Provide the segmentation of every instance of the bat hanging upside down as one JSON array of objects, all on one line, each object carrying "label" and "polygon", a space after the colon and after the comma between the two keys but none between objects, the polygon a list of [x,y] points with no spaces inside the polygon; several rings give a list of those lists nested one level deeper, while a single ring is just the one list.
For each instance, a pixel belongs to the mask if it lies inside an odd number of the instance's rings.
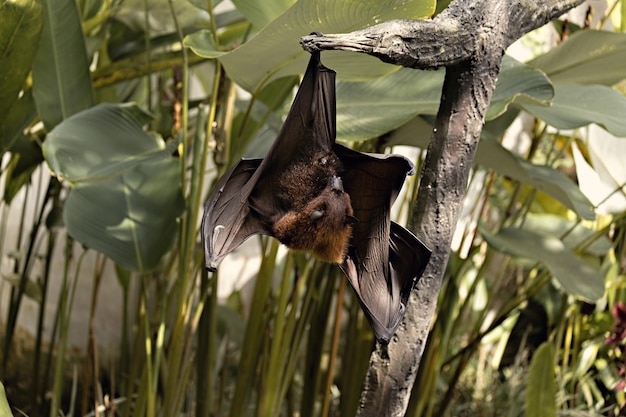
[{"label": "bat hanging upside down", "polygon": [[390,219],[390,209],[402,186],[406,176],[414,173],[413,163],[401,156],[358,152],[336,143],[335,72],[323,66],[320,61],[320,53],[312,55],[295,99],[277,138],[264,159],[243,159],[219,180],[207,202],[203,219],[202,232],[206,267],[214,272],[222,259],[253,234],[271,235],[292,249],[308,251],[321,260],[338,264],[350,282],[379,342],[387,343],[400,323],[411,291],[424,270],[430,258],[430,250],[410,232]]}]

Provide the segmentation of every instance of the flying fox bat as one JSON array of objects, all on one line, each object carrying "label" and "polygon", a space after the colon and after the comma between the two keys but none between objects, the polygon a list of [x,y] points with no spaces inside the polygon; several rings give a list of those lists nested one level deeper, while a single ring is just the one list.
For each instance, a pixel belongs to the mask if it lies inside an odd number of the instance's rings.
[{"label": "flying fox bat", "polygon": [[254,233],[273,236],[291,249],[309,251],[320,260],[338,264],[353,288],[378,340],[387,344],[401,321],[410,292],[423,272],[430,258],[430,250],[409,231],[390,220],[390,209],[402,186],[406,176],[414,173],[414,165],[403,156],[361,153],[336,143],[335,72],[321,65],[319,51],[312,55],[295,99],[277,138],[264,159],[243,159],[219,180],[207,201],[202,224],[202,233],[206,267],[214,272],[223,258]]}]

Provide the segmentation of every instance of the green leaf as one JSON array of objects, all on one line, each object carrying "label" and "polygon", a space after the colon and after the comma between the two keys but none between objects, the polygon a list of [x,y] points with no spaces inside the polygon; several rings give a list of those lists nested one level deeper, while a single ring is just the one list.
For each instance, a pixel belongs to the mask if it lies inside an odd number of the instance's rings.
[{"label": "green leaf", "polygon": [[551,167],[532,164],[516,156],[506,149],[498,142],[494,140],[481,140],[476,154],[475,163],[496,171],[501,175],[506,176],[531,186],[546,193],[559,201],[568,208],[574,211],[583,219],[596,219],[592,204],[571,179],[561,172]]},{"label": "green leaf", "polygon": [[[561,241],[570,249],[574,249],[583,244],[596,235],[595,231],[584,226],[580,222],[576,222],[554,214],[544,213],[539,214],[535,213],[529,213],[525,218],[522,228],[533,233],[540,233],[559,237],[564,236]],[[597,256],[605,256],[611,249],[613,245],[606,235],[597,236],[586,248],[585,251]]]},{"label": "green leaf", "polygon": [[[297,2],[265,27],[252,39],[238,48],[219,57],[231,79],[248,91],[254,91],[270,80],[283,76],[301,74],[306,66],[308,55],[300,46],[299,39],[312,32],[341,33],[355,30],[393,19],[415,19],[430,16],[434,10],[435,2],[431,0],[406,0],[399,2],[392,0],[383,0],[375,2],[363,2],[356,0],[303,0]],[[323,59],[326,65],[334,69],[345,79],[352,77],[377,77],[396,69],[392,66],[381,62],[373,57],[336,51],[324,52]],[[215,57],[215,51],[209,51],[210,45],[206,48],[193,49],[197,54],[208,57]]]},{"label": "green leaf", "polygon": [[152,118],[135,104],[102,104],[79,113],[67,119],[51,131],[43,145],[44,155],[51,169],[59,178],[73,183],[90,180],[91,181],[117,175],[133,166],[148,160],[171,156],[172,151],[160,137],[146,133],[141,127]]},{"label": "green leaf", "polygon": [[64,119],[93,105],[94,99],[89,69],[89,61],[87,57],[80,18],[74,0],[43,0],[44,12],[44,23],[38,48],[33,65],[33,94],[39,115],[48,131]]},{"label": "green leaf", "polygon": [[536,417],[556,417],[556,387],[554,367],[555,360],[554,348],[550,342],[544,342],[534,353],[530,366],[530,370],[528,378],[525,405],[525,415]]},{"label": "green leaf", "polygon": [[534,233],[529,231],[511,227],[503,229],[494,235],[481,227],[481,233],[485,239],[494,249],[512,256],[530,259],[540,262],[545,265],[567,293],[593,302],[604,294],[604,281],[598,269],[586,263],[568,249],[562,241],[556,237],[540,233]]},{"label": "green leaf", "polygon": [[189,48],[197,55],[207,58],[217,58],[227,53],[227,52],[219,50],[213,37],[209,30],[201,30],[185,37],[183,43],[184,46]]},{"label": "green leaf", "polygon": [[529,62],[528,64],[545,72],[554,83],[572,83],[614,85],[626,77],[626,34],[603,31],[581,30],[570,36],[568,40],[557,47]]},{"label": "green leaf", "polygon": [[24,131],[28,126],[36,117],[36,110],[31,89],[27,89],[19,99],[15,101],[0,123],[0,155],[11,149],[17,140],[22,136]]},{"label": "green leaf", "polygon": [[11,409],[7,400],[4,386],[1,381],[0,384],[0,416],[5,417],[9,417],[13,415]]},{"label": "green leaf", "polygon": [[21,136],[14,144],[9,162],[6,167],[4,194],[3,199],[6,204],[10,204],[21,188],[25,185],[30,183],[32,174],[43,162],[43,157],[40,145],[25,136]]},{"label": "green leaf", "polygon": [[510,103],[514,101],[519,102],[528,102],[532,104],[544,105],[549,105],[554,95],[554,89],[549,79],[544,73],[505,55],[503,58],[501,69],[488,111],[486,115],[486,120],[491,120],[503,114],[507,109]]},{"label": "green leaf", "polygon": [[13,0],[0,2],[0,51],[2,51],[2,58],[0,62],[0,106],[0,126],[5,125],[7,113],[18,98],[19,93],[24,86],[27,77],[31,70],[43,22],[43,12],[41,3],[36,0]]},{"label": "green leaf", "polygon": [[592,165],[589,164],[579,148],[582,144],[575,143],[572,149],[578,182],[582,192],[597,206],[597,211],[603,213],[619,213],[626,210],[626,194],[623,189],[626,179],[626,167],[622,156],[626,154],[626,140],[612,135],[605,130],[593,124],[587,128],[586,153]]},{"label": "green leaf", "polygon": [[[444,70],[436,71],[425,71],[403,68],[388,75],[372,80],[355,82],[337,81],[337,135],[339,140],[361,140],[379,136],[399,127],[418,114],[427,115],[434,115],[438,112],[444,75]],[[502,114],[513,101],[526,102],[544,105],[548,105],[554,94],[553,86],[543,73],[509,57],[505,56],[491,104],[486,117],[492,119]]]},{"label": "green leaf", "polygon": [[626,113],[626,98],[614,89],[601,85],[555,84],[555,96],[551,107],[545,107],[529,104],[521,104],[522,108],[537,117],[543,120],[548,124],[558,129],[573,129],[593,123],[599,124],[616,136],[626,137],[626,125],[623,120]]},{"label": "green leaf", "polygon": [[80,183],[72,189],[65,203],[64,218],[69,234],[75,239],[85,245],[103,253],[125,268],[135,271],[145,272],[154,268],[172,245],[177,231],[177,219],[181,214],[184,207],[179,181],[180,169],[178,161],[174,158],[152,161],[136,166],[120,175],[96,182]]},{"label": "green leaf", "polygon": [[119,105],[102,104],[77,114],[65,120],[49,133],[43,147],[45,157],[53,173],[75,184],[65,203],[64,220],[70,235],[78,241],[89,247],[100,251],[127,269],[144,272],[155,267],[172,244],[177,230],[177,219],[184,207],[179,179],[180,171],[179,161],[171,156],[175,142],[166,147],[161,138],[144,132],[142,126],[151,118],[134,104]]},{"label": "green leaf", "polygon": [[233,3],[240,12],[257,28],[262,28],[271,22],[291,6],[296,0],[275,0],[269,1],[247,0],[233,0]]},{"label": "green leaf", "polygon": [[444,71],[422,71],[406,68],[402,68],[386,76],[369,81],[351,82],[341,81],[337,82],[337,140],[361,140],[375,137],[397,128],[411,119],[417,114],[435,114],[439,106]]}]

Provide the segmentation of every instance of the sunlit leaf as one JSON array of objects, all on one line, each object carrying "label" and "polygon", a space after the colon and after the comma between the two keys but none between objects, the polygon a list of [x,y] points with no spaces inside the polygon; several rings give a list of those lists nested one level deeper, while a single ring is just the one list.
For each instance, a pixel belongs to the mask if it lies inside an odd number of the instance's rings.
[{"label": "sunlit leaf", "polygon": [[556,417],[556,387],[554,367],[555,359],[554,348],[550,342],[544,342],[535,352],[532,359],[528,376],[525,406],[525,415],[536,417]]},{"label": "sunlit leaf", "polygon": [[481,227],[481,233],[487,242],[498,251],[506,253],[512,256],[530,259],[541,262],[547,267],[566,292],[589,301],[595,301],[604,294],[604,281],[598,269],[586,263],[577,256],[557,237],[541,233],[535,233],[517,228],[510,227],[501,230],[494,235]]},{"label": "sunlit leaf", "polygon": [[8,417],[13,415],[11,409],[7,400],[4,386],[1,381],[0,384],[0,416],[4,416]]},{"label": "sunlit leaf", "polygon": [[588,137],[586,141],[586,150],[593,166],[588,163],[581,153],[577,144],[573,145],[573,153],[578,181],[581,191],[597,206],[599,211],[603,213],[619,213],[626,210],[626,168],[623,157],[626,153],[626,138],[617,138],[596,125],[592,124],[588,129]]},{"label": "sunlit leaf", "polygon": [[477,151],[475,163],[494,170],[500,174],[522,182],[546,193],[559,201],[564,205],[578,214],[582,219],[595,219],[595,213],[591,203],[572,180],[561,172],[551,167],[532,164],[516,156],[506,149],[498,142],[491,140],[482,140]]},{"label": "sunlit leaf", "polygon": [[605,31],[581,30],[575,33],[565,42],[546,53],[532,60],[528,64],[545,72],[554,83],[571,83],[612,85],[626,78],[626,34]]},{"label": "sunlit leaf", "polygon": [[236,7],[256,28],[260,29],[268,24],[291,6],[296,0],[275,0],[269,1],[247,0],[233,0],[233,3]]},{"label": "sunlit leaf", "polygon": [[74,0],[43,0],[44,10],[44,23],[38,48],[33,65],[33,94],[39,115],[47,129],[50,130],[64,119],[93,105],[94,101],[88,61],[79,14]]},{"label": "sunlit leaf", "polygon": [[[275,78],[287,75],[301,74],[306,66],[308,55],[301,47],[299,42],[300,38],[312,32],[333,33],[342,33],[360,29],[392,19],[415,19],[430,16],[434,10],[435,2],[430,0],[404,0],[400,2],[391,0],[369,2],[334,0],[309,1],[304,0],[297,2],[265,27],[249,41],[233,51],[219,57],[230,77],[239,85],[249,91],[254,91],[261,85]],[[374,78],[397,69],[393,66],[383,63],[374,57],[336,51],[324,52],[323,59],[325,65],[336,70],[341,78],[348,79],[355,77],[367,77]],[[215,57],[216,51],[210,51],[212,45],[202,48],[194,41],[194,51],[202,56]]]},{"label": "sunlit leaf", "polygon": [[10,150],[18,139],[22,136],[24,131],[27,127],[36,117],[36,110],[31,89],[27,89],[19,99],[13,103],[7,114],[3,114],[4,118],[0,123],[0,154]]},{"label": "sunlit leaf", "polygon": [[[445,70],[435,71],[423,71],[404,68],[385,76],[374,80],[355,82],[338,81],[337,86],[337,135],[339,140],[361,140],[379,136],[399,127],[413,118],[416,114],[435,115],[438,111]],[[512,102],[525,102],[548,106],[553,96],[553,86],[543,73],[505,55],[487,117],[488,121],[502,114]]]},{"label": "sunlit leaf", "polygon": [[[522,229],[537,233],[541,233],[559,237],[564,236],[562,240],[565,245],[572,250],[584,244],[585,251],[597,256],[605,256],[613,246],[611,242],[605,235],[597,236],[597,232],[584,226],[579,222],[575,222],[566,218],[553,214],[543,213],[539,214],[535,213],[529,213],[525,218]],[[589,239],[596,237],[587,245]]]},{"label": "sunlit leaf", "polygon": [[35,55],[43,22],[43,10],[40,2],[35,0],[12,0],[0,2],[0,51],[2,51],[2,58],[0,62],[0,106],[0,126],[5,125],[7,113],[18,98],[18,94],[24,86],[26,78],[30,72]]},{"label": "sunlit leaf", "polygon": [[626,137],[626,125],[623,120],[626,113],[626,97],[612,88],[600,85],[554,84],[555,96],[551,106],[546,107],[523,103],[521,107],[535,116],[543,120],[548,124],[558,129],[573,129],[593,123],[599,124],[616,136]]},{"label": "sunlit leaf", "polygon": [[434,114],[438,110],[444,71],[422,71],[411,69],[403,68],[384,77],[380,77],[372,81],[350,82],[338,82],[336,91],[337,97],[337,139],[342,140],[361,140],[378,136],[402,125],[418,114]]}]

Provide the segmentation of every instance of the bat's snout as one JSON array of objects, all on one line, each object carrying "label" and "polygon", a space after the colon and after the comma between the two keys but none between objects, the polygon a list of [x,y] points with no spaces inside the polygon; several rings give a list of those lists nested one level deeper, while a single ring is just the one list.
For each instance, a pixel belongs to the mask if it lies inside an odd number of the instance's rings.
[{"label": "bat's snout", "polygon": [[332,191],[335,191],[344,192],[343,183],[340,177],[334,176],[332,176],[329,181],[328,186]]}]

